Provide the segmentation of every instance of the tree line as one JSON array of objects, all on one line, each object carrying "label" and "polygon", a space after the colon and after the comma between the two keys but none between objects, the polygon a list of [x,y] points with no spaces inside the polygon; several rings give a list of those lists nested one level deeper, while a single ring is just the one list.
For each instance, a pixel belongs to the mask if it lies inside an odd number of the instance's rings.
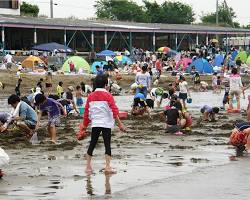
[{"label": "tree line", "polygon": [[[113,20],[134,22],[149,23],[181,24],[193,24],[195,21],[195,13],[193,9],[190,5],[181,2],[177,0],[173,1],[167,0],[160,4],[155,1],[143,0],[142,5],[139,5],[135,2],[131,0],[97,0],[94,6],[96,10],[96,18],[99,19]],[[240,27],[240,22],[235,21],[236,15],[232,7],[229,7],[225,1],[219,4],[218,12],[219,14],[219,25],[222,26],[238,28]],[[28,15],[32,16],[37,17],[39,13],[39,6],[30,4],[23,2],[20,9],[22,15]],[[201,24],[210,25],[214,25],[216,22],[216,13],[214,12],[203,14],[200,18]],[[243,27],[244,28],[250,28],[250,25]]]}]

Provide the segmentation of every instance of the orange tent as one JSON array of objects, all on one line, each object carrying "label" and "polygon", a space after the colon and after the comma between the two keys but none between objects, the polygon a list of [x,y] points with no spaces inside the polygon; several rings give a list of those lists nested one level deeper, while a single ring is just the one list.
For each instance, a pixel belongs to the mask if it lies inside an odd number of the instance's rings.
[{"label": "orange tent", "polygon": [[45,66],[44,60],[43,62],[39,57],[33,56],[32,55],[30,56],[24,60],[23,59],[22,66],[24,68],[30,68],[34,70],[37,66],[38,68],[40,63],[41,64]]}]

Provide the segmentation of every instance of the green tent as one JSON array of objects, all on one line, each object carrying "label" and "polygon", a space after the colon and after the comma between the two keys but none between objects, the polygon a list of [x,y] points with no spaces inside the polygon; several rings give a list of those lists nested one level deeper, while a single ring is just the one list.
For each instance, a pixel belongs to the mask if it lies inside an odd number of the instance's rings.
[{"label": "green tent", "polygon": [[73,56],[69,58],[65,61],[65,62],[62,67],[62,70],[65,72],[70,72],[70,68],[69,65],[71,61],[74,63],[76,72],[78,72],[80,68],[81,69],[86,73],[90,73],[90,66],[87,61],[83,58],[78,56]]},{"label": "green tent", "polygon": [[235,62],[240,56],[240,60],[245,63],[246,63],[248,56],[246,51],[240,51],[236,57],[235,58]]},{"label": "green tent", "polygon": [[250,54],[247,59],[246,64],[250,66]]}]

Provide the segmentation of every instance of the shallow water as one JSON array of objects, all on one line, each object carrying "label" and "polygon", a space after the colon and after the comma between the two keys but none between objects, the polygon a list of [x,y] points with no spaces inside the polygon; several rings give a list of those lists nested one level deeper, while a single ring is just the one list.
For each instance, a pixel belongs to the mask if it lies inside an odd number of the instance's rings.
[{"label": "shallow water", "polygon": [[[126,191],[132,188],[141,187],[153,182],[171,177],[191,173],[197,169],[211,166],[228,164],[230,162],[229,157],[234,154],[234,150],[227,145],[228,139],[227,135],[219,136],[226,133],[231,129],[224,130],[220,121],[216,123],[205,124],[195,129],[197,134],[178,137],[171,135],[165,135],[156,122],[150,123],[144,120],[138,121],[133,119],[125,121],[125,124],[130,127],[130,131],[122,135],[115,131],[117,135],[113,138],[112,148],[113,156],[112,164],[117,171],[117,174],[110,177],[101,172],[104,166],[104,158],[103,154],[104,150],[103,143],[98,144],[94,154],[94,174],[88,177],[84,172],[85,161],[83,156],[89,143],[90,138],[80,141],[81,145],[75,146],[69,150],[62,148],[50,148],[43,144],[27,148],[19,149],[6,149],[11,159],[10,165],[4,168],[7,175],[0,182],[0,199],[10,200],[15,199],[25,199],[29,200],[38,199],[65,199],[106,198],[112,198],[112,194],[119,192]],[[204,105],[216,106],[220,106],[223,96],[223,92],[220,95],[210,92],[192,94],[193,103],[188,105],[190,110],[193,110],[197,117],[199,108]],[[130,106],[133,100],[132,96],[118,96],[114,98],[121,110],[130,110]],[[6,100],[0,101],[0,111],[7,111],[11,108],[6,104]],[[76,126],[79,120],[69,122],[71,127]],[[233,119],[235,115],[231,115],[231,119],[224,119],[223,123]],[[242,108],[246,108],[246,100],[243,100]],[[64,134],[59,136],[63,138]],[[61,141],[70,139],[66,138]]]}]

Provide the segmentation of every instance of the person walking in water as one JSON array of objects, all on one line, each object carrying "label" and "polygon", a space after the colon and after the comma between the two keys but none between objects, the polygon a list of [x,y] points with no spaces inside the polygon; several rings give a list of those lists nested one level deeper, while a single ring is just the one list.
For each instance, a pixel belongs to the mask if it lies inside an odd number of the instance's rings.
[{"label": "person walking in water", "polygon": [[98,141],[99,136],[101,132],[104,141],[105,149],[105,155],[106,165],[104,169],[105,173],[116,173],[112,169],[110,165],[111,159],[111,130],[114,126],[114,122],[116,121],[118,126],[121,131],[125,131],[124,127],[120,120],[118,115],[119,111],[116,105],[113,97],[106,89],[108,86],[108,80],[107,76],[103,75],[97,75],[94,81],[96,87],[95,91],[90,94],[89,95],[86,102],[84,115],[83,122],[80,126],[80,131],[77,136],[78,140],[83,139],[86,134],[85,132],[90,122],[92,128],[90,144],[88,148],[86,157],[87,161],[87,164],[85,172],[89,174],[93,172],[91,163],[93,152]]}]

